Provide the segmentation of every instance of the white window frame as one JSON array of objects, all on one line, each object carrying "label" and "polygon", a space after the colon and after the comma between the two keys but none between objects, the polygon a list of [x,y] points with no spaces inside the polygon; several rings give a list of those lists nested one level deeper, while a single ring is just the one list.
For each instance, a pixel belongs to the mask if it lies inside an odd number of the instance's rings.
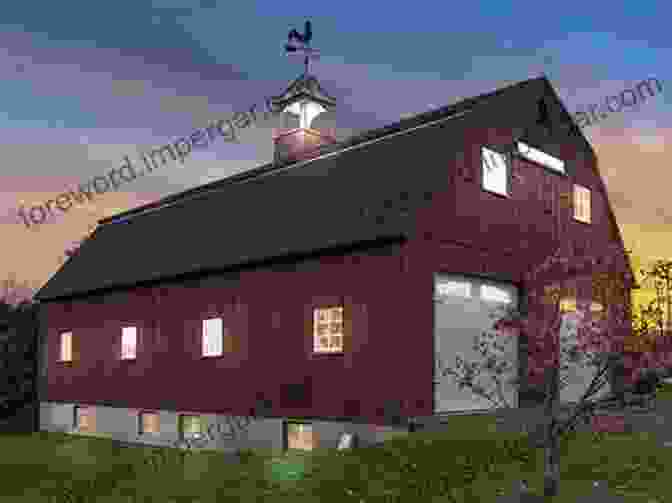
[{"label": "white window frame", "polygon": [[509,165],[506,155],[486,147],[482,147],[481,153],[482,167],[482,188],[486,191],[505,196],[509,196]]},{"label": "white window frame", "polygon": [[60,332],[60,350],[59,361],[64,362],[72,362],[72,339],[73,335],[71,331],[66,332]]},{"label": "white window frame", "polygon": [[[338,305],[339,306],[318,307],[313,309],[313,352],[318,354],[329,353],[343,353],[344,323],[344,306]],[[326,333],[320,333],[322,329]]]},{"label": "white window frame", "polygon": [[136,359],[137,355],[137,327],[133,326],[122,327],[121,346],[121,360],[132,360]]},{"label": "white window frame", "polygon": [[591,197],[591,192],[589,188],[577,184],[573,184],[574,218],[576,220],[585,223],[590,224],[592,220]]},{"label": "white window frame", "polygon": [[221,356],[223,352],[224,332],[223,319],[221,318],[209,318],[202,321],[202,356],[206,357],[213,356]]}]

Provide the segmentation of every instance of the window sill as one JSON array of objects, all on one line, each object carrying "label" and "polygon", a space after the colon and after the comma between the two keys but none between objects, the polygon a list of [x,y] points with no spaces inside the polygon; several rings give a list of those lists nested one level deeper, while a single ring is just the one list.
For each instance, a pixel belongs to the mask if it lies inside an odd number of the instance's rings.
[{"label": "window sill", "polygon": [[504,194],[487,189],[483,187],[482,186],[482,191],[488,194],[490,194],[498,197],[502,199],[511,199],[511,195],[507,193],[505,194]]},{"label": "window sill", "polygon": [[230,353],[220,353],[222,354],[212,355],[202,355],[198,358],[202,360],[220,359],[228,355]]},{"label": "window sill", "polygon": [[310,357],[319,358],[339,357],[343,357],[345,353],[342,351],[340,352],[322,352],[324,353],[316,352],[312,352]]}]

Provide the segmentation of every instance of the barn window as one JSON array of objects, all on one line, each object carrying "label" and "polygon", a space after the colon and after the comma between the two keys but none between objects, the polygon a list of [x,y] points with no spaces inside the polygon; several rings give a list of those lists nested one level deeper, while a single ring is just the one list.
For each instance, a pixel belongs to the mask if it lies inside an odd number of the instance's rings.
[{"label": "barn window", "polygon": [[582,306],[580,300],[577,304],[577,299],[574,297],[565,297],[560,300],[560,312],[563,314],[575,312],[577,311],[577,306],[583,309],[588,308],[593,319],[601,319],[605,314],[604,306],[600,303],[592,301],[588,307],[587,302]]},{"label": "barn window", "polygon": [[60,334],[60,361],[67,362],[72,362],[72,332],[65,332]]},{"label": "barn window", "polygon": [[121,359],[135,359],[136,357],[137,331],[136,327],[122,327],[122,344]]},{"label": "barn window", "polygon": [[559,173],[565,174],[565,162],[544,152],[534,148],[522,142],[517,142],[517,150],[520,155],[526,159],[541,165]]},{"label": "barn window", "polygon": [[93,407],[83,406],[75,406],[75,427],[78,431],[87,433],[86,432],[90,433],[95,431],[95,416]]},{"label": "barn window", "polygon": [[504,289],[495,286],[489,285],[481,285],[481,298],[487,301],[507,304],[512,302],[512,298],[510,293]]},{"label": "barn window", "polygon": [[440,298],[448,296],[456,296],[468,298],[472,297],[471,288],[471,283],[467,281],[447,281],[443,280],[435,283],[436,287],[436,296]]},{"label": "barn window", "polygon": [[571,297],[569,298],[564,298],[560,300],[560,312],[563,313],[573,312],[576,311],[577,305],[576,298]]},{"label": "barn window", "polygon": [[311,450],[317,447],[318,443],[317,433],[313,431],[313,425],[308,423],[297,423],[287,422],[287,445],[288,449],[294,449]]},{"label": "barn window", "polygon": [[182,438],[200,438],[203,434],[203,422],[201,416],[197,415],[179,415],[179,433]]},{"label": "barn window", "polygon": [[586,223],[591,223],[591,194],[589,188],[574,184],[574,219]]},{"label": "barn window", "polygon": [[202,356],[218,356],[223,354],[223,320],[220,318],[213,318],[204,320],[203,319],[202,342]]},{"label": "barn window", "polygon": [[314,353],[335,353],[343,351],[343,332],[344,334],[343,306],[331,306],[333,307],[317,308],[313,310],[313,327]]},{"label": "barn window", "polygon": [[508,195],[508,168],[505,155],[483,147],[482,150],[482,185],[484,190],[502,195]]},{"label": "barn window", "polygon": [[159,414],[154,412],[141,412],[139,415],[139,434],[159,434]]}]

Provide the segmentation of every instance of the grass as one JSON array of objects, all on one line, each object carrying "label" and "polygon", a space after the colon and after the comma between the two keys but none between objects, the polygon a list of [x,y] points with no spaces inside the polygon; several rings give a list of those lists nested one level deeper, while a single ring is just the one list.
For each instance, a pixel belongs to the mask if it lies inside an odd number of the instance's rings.
[{"label": "grass", "polygon": [[[183,460],[178,450],[147,447],[119,448],[105,438],[81,437],[55,433],[0,434],[0,501],[21,503],[36,502],[122,502],[201,503],[235,501],[248,502],[261,501],[275,503],[332,502],[347,503],[409,501],[445,502],[458,501],[494,502],[498,493],[510,494],[515,481],[526,478],[535,494],[542,494],[543,468],[543,450],[530,448],[522,436],[497,432],[492,416],[462,417],[449,418],[449,431],[439,433],[415,433],[407,437],[388,440],[383,446],[345,451],[329,449],[281,454],[270,452],[247,452],[240,464],[231,464],[215,451],[191,453]],[[672,472],[672,448],[663,448],[656,439],[644,434],[603,434],[577,433],[561,443],[561,495],[553,501],[572,503],[590,494],[593,480],[606,481],[611,493],[624,495],[631,502],[671,501],[667,478]],[[668,393],[672,399],[671,385],[660,397]]]}]

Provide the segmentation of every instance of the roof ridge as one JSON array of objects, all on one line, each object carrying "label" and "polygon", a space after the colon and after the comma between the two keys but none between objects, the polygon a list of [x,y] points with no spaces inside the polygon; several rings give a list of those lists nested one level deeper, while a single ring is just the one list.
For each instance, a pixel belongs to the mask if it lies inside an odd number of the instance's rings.
[{"label": "roof ridge", "polygon": [[[530,85],[534,82],[547,80],[545,76],[520,81],[492,91],[468,98],[405,118],[381,127],[362,131],[336,142],[324,145],[314,151],[312,156],[302,161],[314,161],[329,153],[334,153],[374,139],[381,139],[389,135],[431,122],[446,117],[452,112],[456,112],[471,105],[478,105],[482,101],[495,98],[514,89]],[[293,165],[304,165],[301,161],[296,161],[272,162],[247,170],[167,196],[158,200],[117,214],[106,217],[97,222],[101,226],[134,217],[152,210],[157,210],[164,206],[186,200],[199,195],[209,193],[222,187],[231,186],[241,182],[250,180],[271,172],[280,171]]]}]

